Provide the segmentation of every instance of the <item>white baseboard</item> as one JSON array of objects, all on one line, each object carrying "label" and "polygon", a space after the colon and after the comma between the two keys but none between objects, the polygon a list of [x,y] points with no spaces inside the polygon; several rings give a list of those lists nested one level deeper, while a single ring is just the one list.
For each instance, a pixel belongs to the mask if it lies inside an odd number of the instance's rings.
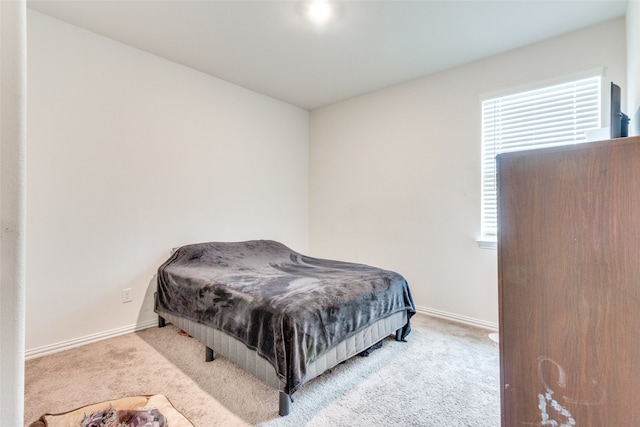
[{"label": "white baseboard", "polygon": [[456,314],[438,310],[425,307],[416,306],[416,311],[420,313],[444,319],[487,330],[497,332],[498,330],[498,324]]},{"label": "white baseboard", "polygon": [[26,360],[37,358],[77,347],[91,343],[137,331],[157,326],[158,322],[155,318],[154,320],[142,322],[137,324],[102,332],[57,343],[32,349],[26,350],[25,355]]},{"label": "white baseboard", "polygon": [[[147,321],[132,325],[65,341],[32,349],[26,350],[25,355],[26,360],[32,359],[63,351],[91,343],[156,326],[157,326],[157,319]],[[451,321],[492,331],[498,332],[498,325],[494,323],[425,307],[416,306],[417,312]]]}]

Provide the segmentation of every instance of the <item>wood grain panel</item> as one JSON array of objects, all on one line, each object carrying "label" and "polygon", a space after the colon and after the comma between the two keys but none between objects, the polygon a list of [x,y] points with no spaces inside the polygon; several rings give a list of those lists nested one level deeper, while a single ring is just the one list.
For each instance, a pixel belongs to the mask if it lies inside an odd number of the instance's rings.
[{"label": "wood grain panel", "polygon": [[583,144],[566,148],[530,151],[501,155],[498,159],[500,340],[503,426],[542,425],[603,427],[640,425],[640,347],[637,330],[640,326],[640,138],[626,138],[612,141]]}]

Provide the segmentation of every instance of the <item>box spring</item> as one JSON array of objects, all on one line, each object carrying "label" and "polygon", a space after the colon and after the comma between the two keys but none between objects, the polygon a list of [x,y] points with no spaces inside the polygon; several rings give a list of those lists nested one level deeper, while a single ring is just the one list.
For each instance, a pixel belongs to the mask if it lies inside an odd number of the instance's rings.
[{"label": "box spring", "polygon": [[[289,396],[283,393],[284,384],[277,375],[274,367],[254,350],[249,348],[242,342],[226,333],[202,324],[162,311],[156,313],[164,320],[185,331],[215,353],[221,355],[275,389],[280,390],[280,415],[286,415],[288,411],[288,401],[283,403],[283,399],[289,400]],[[338,364],[363,351],[400,329],[407,323],[407,311],[401,311],[377,321],[350,337],[339,343],[307,366],[307,372],[305,383]]]}]

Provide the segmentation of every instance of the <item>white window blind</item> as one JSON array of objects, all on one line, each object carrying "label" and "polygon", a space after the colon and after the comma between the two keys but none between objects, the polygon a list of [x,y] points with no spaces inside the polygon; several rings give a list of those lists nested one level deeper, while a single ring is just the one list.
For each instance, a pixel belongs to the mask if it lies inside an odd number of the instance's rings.
[{"label": "white window blind", "polygon": [[600,76],[598,76],[482,101],[482,205],[481,220],[483,240],[495,240],[497,233],[496,165],[495,156],[501,153],[528,149],[558,146],[586,142],[585,132],[600,128]]}]

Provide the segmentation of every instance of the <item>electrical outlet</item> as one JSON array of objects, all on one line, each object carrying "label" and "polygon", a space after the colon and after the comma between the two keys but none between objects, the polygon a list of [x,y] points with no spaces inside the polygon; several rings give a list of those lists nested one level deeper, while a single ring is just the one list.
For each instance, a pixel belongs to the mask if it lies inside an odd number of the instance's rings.
[{"label": "electrical outlet", "polygon": [[125,288],[127,289],[122,289],[122,303],[132,302],[131,293],[131,288]]}]

